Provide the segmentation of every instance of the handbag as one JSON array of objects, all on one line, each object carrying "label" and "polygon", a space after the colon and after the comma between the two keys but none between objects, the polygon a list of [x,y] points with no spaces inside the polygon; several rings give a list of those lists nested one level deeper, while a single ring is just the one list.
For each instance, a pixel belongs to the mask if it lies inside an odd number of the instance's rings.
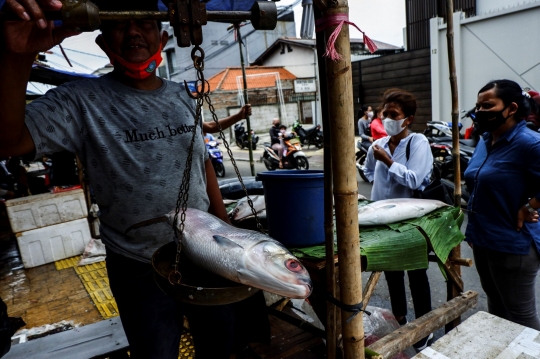
[{"label": "handbag", "polygon": [[[413,194],[413,198],[428,199],[434,200],[438,200],[447,204],[452,205],[454,204],[453,198],[448,189],[441,181],[440,171],[437,167],[433,167],[430,182],[423,190],[414,190]],[[410,157],[410,148],[413,135],[411,138],[408,142],[406,149],[406,160],[408,161]]]}]

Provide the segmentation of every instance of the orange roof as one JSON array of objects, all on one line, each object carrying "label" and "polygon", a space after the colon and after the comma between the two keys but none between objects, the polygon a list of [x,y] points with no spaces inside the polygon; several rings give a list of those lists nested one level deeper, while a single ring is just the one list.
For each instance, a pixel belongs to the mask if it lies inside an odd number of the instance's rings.
[{"label": "orange roof", "polygon": [[[263,88],[276,87],[276,77],[275,73],[278,73],[280,80],[293,80],[297,77],[282,67],[250,66],[251,67],[246,67],[247,89]],[[242,89],[243,87],[242,71],[240,67],[230,67],[220,72],[212,77],[208,80],[211,91],[220,90],[225,91],[238,90],[237,77],[239,77],[239,82]]]}]

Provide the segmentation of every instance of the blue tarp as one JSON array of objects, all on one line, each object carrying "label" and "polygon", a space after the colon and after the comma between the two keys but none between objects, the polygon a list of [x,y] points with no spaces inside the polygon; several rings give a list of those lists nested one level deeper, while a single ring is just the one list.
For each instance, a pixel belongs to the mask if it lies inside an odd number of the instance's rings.
[{"label": "blue tarp", "polygon": [[[207,10],[214,11],[245,11],[250,10],[253,4],[257,0],[211,0],[206,3]],[[165,11],[167,10],[167,6],[161,1],[159,1],[158,4],[160,10]],[[5,4],[6,0],[0,0],[0,8]]]},{"label": "blue tarp", "polygon": [[44,67],[36,65],[32,65],[32,71],[30,77],[30,81],[38,82],[57,86],[61,84],[66,82],[80,80],[80,79],[97,78],[98,76],[90,74],[85,74],[66,71]]}]

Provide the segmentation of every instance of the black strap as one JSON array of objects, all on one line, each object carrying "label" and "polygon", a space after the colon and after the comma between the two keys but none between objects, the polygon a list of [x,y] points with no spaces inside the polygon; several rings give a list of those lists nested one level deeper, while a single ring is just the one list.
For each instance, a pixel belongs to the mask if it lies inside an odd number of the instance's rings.
[{"label": "black strap", "polygon": [[371,312],[367,311],[363,309],[363,302],[358,303],[360,304],[350,305],[346,304],[338,300],[329,294],[327,294],[326,300],[341,309],[345,311],[353,313],[346,321],[348,323],[359,313],[363,311],[364,312],[368,315],[371,315]]},{"label": "black strap", "polygon": [[407,163],[410,157],[410,150],[412,139],[414,136],[414,134],[412,134],[411,137],[408,142],[406,148],[406,159]]}]

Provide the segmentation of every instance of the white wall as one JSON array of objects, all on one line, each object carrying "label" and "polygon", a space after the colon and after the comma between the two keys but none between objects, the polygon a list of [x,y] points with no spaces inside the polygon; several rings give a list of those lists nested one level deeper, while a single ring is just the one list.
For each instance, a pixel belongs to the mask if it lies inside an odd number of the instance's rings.
[{"label": "white wall", "polygon": [[[523,87],[540,90],[540,40],[536,39],[536,34],[540,34],[540,0],[507,9],[503,12],[496,12],[465,19],[461,13],[454,13],[454,37],[460,111],[470,110],[475,104],[478,90],[489,81],[504,78],[514,80]],[[446,25],[438,18],[431,20],[432,88],[433,120],[451,121],[451,97],[449,77],[446,35]]]},{"label": "white wall", "polygon": [[[278,106],[274,104],[269,105],[256,105],[252,106],[252,116],[250,116],[250,120],[251,128],[257,133],[268,133],[273,119],[275,118],[279,118],[279,113]],[[298,103],[294,102],[285,104],[285,109],[287,117],[287,123],[281,122],[290,129],[294,121],[298,120],[299,116],[299,112]],[[236,108],[228,108],[229,115],[235,114],[239,111],[240,107]],[[310,128],[309,124],[307,127]]]},{"label": "white wall", "polygon": [[513,7],[525,3],[533,3],[539,0],[530,0],[526,1],[522,0],[476,0],[477,15],[482,15],[487,13],[491,11],[503,10],[506,8]]},{"label": "white wall", "polygon": [[264,66],[282,66],[287,70],[299,78],[311,78],[315,77],[316,65],[316,57],[313,49],[298,46],[290,45],[293,51],[289,53],[286,48],[284,54],[280,54],[279,50],[273,52],[264,62]]}]

